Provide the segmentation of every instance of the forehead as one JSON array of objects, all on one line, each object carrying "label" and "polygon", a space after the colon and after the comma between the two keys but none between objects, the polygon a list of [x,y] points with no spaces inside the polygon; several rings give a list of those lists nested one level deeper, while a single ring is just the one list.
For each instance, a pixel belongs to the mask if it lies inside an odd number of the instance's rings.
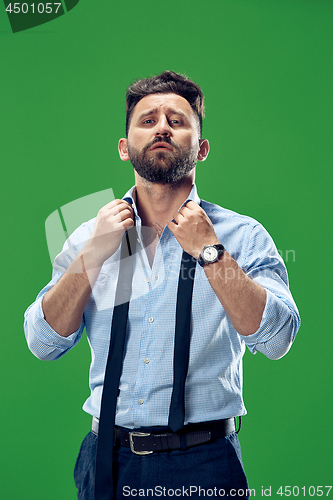
[{"label": "forehead", "polygon": [[188,101],[184,98],[178,95],[173,93],[167,94],[151,94],[141,99],[136,105],[133,111],[132,119],[138,118],[142,114],[146,113],[150,111],[155,112],[171,112],[178,111],[186,115],[189,119],[193,117],[195,120],[195,114]]}]

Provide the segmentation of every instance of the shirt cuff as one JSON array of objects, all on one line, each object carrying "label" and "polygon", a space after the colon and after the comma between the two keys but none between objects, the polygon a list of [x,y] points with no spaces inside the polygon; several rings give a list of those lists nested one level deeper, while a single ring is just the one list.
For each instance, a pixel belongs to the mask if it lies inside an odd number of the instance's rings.
[{"label": "shirt cuff", "polygon": [[31,351],[40,359],[57,359],[78,343],[82,334],[84,327],[83,321],[77,330],[67,337],[63,337],[56,332],[45,320],[42,304],[43,297],[39,297],[29,312],[29,318],[28,320],[30,324],[28,328],[28,344]]},{"label": "shirt cuff", "polygon": [[270,290],[266,289],[266,303],[261,322],[259,328],[254,334],[246,336],[240,335],[251,352],[255,354],[257,350],[262,351],[261,345],[272,344],[272,351],[269,357],[273,359],[277,359],[281,357],[289,350],[290,346],[294,339],[298,328],[297,323],[296,313],[287,306],[280,298],[273,294]]}]

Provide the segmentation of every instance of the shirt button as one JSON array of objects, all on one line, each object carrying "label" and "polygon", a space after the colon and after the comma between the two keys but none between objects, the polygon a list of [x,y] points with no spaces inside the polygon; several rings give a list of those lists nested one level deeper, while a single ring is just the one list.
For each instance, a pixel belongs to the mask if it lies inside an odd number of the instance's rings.
[{"label": "shirt button", "polygon": [[146,282],[149,283],[150,281],[150,279],[148,278],[146,278]]},{"label": "shirt button", "polygon": [[150,360],[147,358],[145,358],[144,361],[145,364],[148,364]]},{"label": "shirt button", "polygon": [[137,241],[140,245],[141,243],[141,242],[140,238],[137,238]]},{"label": "shirt button", "polygon": [[144,403],[143,399],[139,399],[138,402],[140,405],[143,405]]},{"label": "shirt button", "polygon": [[157,282],[159,278],[159,275],[157,274],[155,279],[156,279]]},{"label": "shirt button", "polygon": [[153,317],[149,317],[149,322],[151,323],[155,322],[154,321]]}]

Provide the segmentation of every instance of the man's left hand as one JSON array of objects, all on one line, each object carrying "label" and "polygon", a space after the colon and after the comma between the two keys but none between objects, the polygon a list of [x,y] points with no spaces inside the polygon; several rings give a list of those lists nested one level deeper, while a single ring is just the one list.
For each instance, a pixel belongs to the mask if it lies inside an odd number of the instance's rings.
[{"label": "man's left hand", "polygon": [[168,227],[178,241],[182,248],[189,254],[198,259],[205,245],[214,245],[220,243],[215,233],[212,223],[204,211],[199,205],[192,201],[189,202],[173,215],[173,220],[167,224]]}]

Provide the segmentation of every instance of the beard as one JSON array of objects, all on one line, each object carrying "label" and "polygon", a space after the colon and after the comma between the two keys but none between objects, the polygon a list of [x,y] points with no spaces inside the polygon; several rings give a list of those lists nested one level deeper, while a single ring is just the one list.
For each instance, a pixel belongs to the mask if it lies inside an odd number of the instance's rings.
[{"label": "beard", "polygon": [[[168,137],[157,137],[149,143],[140,151],[133,147],[127,142],[127,147],[130,160],[134,168],[138,175],[149,182],[163,184],[173,184],[182,180],[196,165],[198,152],[196,148],[192,147],[187,149],[183,148],[173,141]],[[148,152],[151,147],[158,142],[164,142],[170,144],[174,149],[174,151],[166,150],[155,151],[150,157]]]}]

